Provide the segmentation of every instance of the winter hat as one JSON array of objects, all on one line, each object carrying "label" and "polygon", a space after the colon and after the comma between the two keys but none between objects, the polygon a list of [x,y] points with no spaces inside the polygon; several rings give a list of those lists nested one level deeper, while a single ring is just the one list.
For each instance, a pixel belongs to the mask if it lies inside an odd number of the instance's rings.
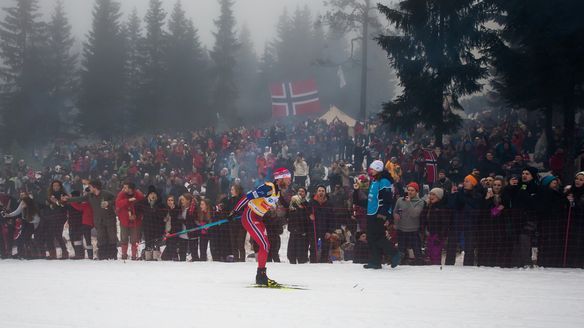
[{"label": "winter hat", "polygon": [[576,177],[580,175],[584,175],[584,171],[580,171],[582,172],[578,172],[575,176]]},{"label": "winter hat", "polygon": [[550,185],[551,182],[558,179],[558,177],[551,175],[549,175],[542,178],[541,181],[542,186],[546,187]]},{"label": "winter hat", "polygon": [[280,168],[276,170],[273,175],[275,180],[286,178],[291,178],[291,173],[285,168]]},{"label": "winter hat", "polygon": [[383,162],[379,160],[376,160],[372,162],[369,167],[370,168],[378,172],[382,172],[384,170],[384,166]]},{"label": "winter hat", "polygon": [[419,185],[415,182],[411,182],[407,185],[408,189],[410,187],[416,190],[416,192],[419,192]]},{"label": "winter hat", "polygon": [[465,181],[466,180],[468,179],[471,183],[471,184],[473,187],[477,185],[478,185],[478,181],[474,175],[470,174],[465,177]]},{"label": "winter hat", "polygon": [[530,166],[526,166],[522,171],[529,171],[533,178],[536,179],[538,178],[538,169],[534,167]]},{"label": "winter hat", "polygon": [[439,199],[443,199],[444,194],[444,190],[441,188],[434,188],[430,190],[430,193],[436,195]]},{"label": "winter hat", "polygon": [[148,188],[147,194],[146,194],[147,196],[151,194],[151,193],[155,193],[158,197],[158,194],[155,186],[154,185],[150,185]]}]

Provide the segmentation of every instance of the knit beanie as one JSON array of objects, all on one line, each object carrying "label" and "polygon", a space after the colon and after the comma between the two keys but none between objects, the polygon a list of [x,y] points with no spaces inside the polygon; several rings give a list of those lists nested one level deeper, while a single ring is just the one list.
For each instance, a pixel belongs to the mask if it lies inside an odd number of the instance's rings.
[{"label": "knit beanie", "polygon": [[410,182],[407,186],[408,188],[411,187],[417,191],[415,192],[419,192],[419,185],[415,182]]},{"label": "knit beanie", "polygon": [[470,174],[465,177],[465,180],[469,180],[470,181],[472,186],[474,187],[478,185],[478,181],[474,175]]},{"label": "knit beanie", "polygon": [[430,190],[430,193],[436,195],[439,199],[443,199],[444,194],[444,190],[441,188],[434,188]]},{"label": "knit beanie", "polygon": [[542,186],[546,187],[550,185],[551,182],[558,179],[557,177],[552,175],[549,175],[542,178],[541,181]]},{"label": "knit beanie", "polygon": [[537,180],[538,178],[538,169],[534,167],[530,166],[524,167],[522,171],[529,171],[533,178]]},{"label": "knit beanie", "polygon": [[155,193],[158,197],[158,194],[155,186],[154,185],[150,185],[148,188],[147,195],[146,193],[147,197],[150,193]]},{"label": "knit beanie", "polygon": [[576,177],[580,175],[584,175],[584,171],[580,171],[582,172],[578,172],[575,176]]}]

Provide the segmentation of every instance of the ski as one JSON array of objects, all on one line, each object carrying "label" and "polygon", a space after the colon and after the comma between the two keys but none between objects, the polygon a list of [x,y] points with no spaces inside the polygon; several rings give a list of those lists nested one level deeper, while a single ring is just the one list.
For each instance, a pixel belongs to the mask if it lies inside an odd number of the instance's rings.
[{"label": "ski", "polygon": [[253,285],[248,286],[248,288],[258,288],[273,289],[292,290],[308,290],[308,288],[304,287],[305,286],[286,284],[280,284],[273,286],[260,285],[256,284],[251,284]]}]

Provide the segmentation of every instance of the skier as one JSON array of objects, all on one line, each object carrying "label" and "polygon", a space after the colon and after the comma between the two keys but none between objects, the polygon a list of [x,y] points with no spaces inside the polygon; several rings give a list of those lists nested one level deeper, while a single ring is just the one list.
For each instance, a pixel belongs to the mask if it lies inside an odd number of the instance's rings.
[{"label": "skier", "polygon": [[241,199],[230,214],[228,218],[232,220],[235,216],[238,213],[243,209],[242,220],[242,225],[259,246],[258,259],[258,265],[256,277],[256,284],[269,287],[276,287],[281,286],[273,280],[268,278],[266,272],[266,262],[270,246],[267,235],[266,229],[262,221],[262,217],[272,208],[276,208],[278,201],[282,202],[281,195],[291,184],[291,174],[286,168],[280,168],[274,172],[274,182],[266,182],[253,191],[248,192],[246,196]]}]

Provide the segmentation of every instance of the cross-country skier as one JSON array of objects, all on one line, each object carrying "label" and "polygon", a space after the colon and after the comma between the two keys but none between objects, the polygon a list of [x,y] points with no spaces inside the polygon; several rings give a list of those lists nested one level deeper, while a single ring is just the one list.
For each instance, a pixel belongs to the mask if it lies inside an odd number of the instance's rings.
[{"label": "cross-country skier", "polygon": [[268,278],[266,272],[266,262],[270,246],[265,227],[262,221],[262,217],[271,209],[276,207],[279,201],[282,202],[281,193],[287,189],[291,183],[291,174],[286,168],[280,168],[274,172],[274,182],[267,182],[252,191],[248,192],[246,196],[241,199],[228,217],[232,218],[243,209],[243,214],[241,218],[242,224],[253,239],[259,246],[258,258],[258,267],[256,277],[256,284],[271,287],[280,286],[275,281]]}]

